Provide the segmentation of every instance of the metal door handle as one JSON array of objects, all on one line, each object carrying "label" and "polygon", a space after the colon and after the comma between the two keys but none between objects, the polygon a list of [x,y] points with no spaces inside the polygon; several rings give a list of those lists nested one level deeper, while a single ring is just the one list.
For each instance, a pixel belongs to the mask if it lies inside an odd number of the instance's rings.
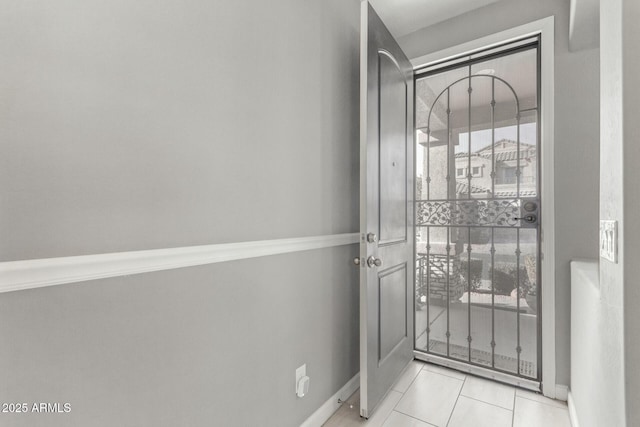
[{"label": "metal door handle", "polygon": [[367,259],[367,263],[370,268],[383,266],[382,265],[382,260],[373,256],[371,256]]},{"label": "metal door handle", "polygon": [[535,223],[537,219],[536,215],[530,214],[531,215],[526,215],[523,217],[517,217],[513,219],[515,220],[523,220],[526,222],[531,223]]},{"label": "metal door handle", "polygon": [[359,266],[361,264],[361,260],[360,257],[357,257],[353,259],[353,261],[354,265]]}]

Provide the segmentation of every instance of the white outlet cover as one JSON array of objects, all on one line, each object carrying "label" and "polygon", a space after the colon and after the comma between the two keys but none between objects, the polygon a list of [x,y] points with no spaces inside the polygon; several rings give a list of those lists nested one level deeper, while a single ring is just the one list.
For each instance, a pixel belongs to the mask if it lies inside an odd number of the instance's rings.
[{"label": "white outlet cover", "polygon": [[297,368],[296,370],[296,374],[295,385],[294,390],[297,395],[298,391],[298,386],[300,379],[306,376],[306,364],[303,364],[303,365]]},{"label": "white outlet cover", "polygon": [[617,264],[618,243],[617,221],[613,220],[600,220],[600,257]]}]

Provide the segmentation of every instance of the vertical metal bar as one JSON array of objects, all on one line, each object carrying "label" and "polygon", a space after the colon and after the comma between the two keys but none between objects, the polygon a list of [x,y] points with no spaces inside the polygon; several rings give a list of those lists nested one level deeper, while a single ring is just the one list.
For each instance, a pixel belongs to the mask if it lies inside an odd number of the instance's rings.
[{"label": "vertical metal bar", "polygon": [[468,255],[467,272],[467,280],[468,302],[468,335],[467,339],[468,343],[468,359],[471,363],[471,344],[472,340],[471,329],[471,254],[472,250],[471,241],[471,226],[468,227],[468,234],[467,251]]},{"label": "vertical metal bar", "polygon": [[492,89],[491,112],[491,133],[492,147],[491,151],[492,159],[491,168],[492,166],[491,177],[491,191],[492,197],[495,197],[496,166],[495,159],[495,104],[496,106],[495,97],[495,77],[492,76]]},{"label": "vertical metal bar", "polygon": [[[516,349],[517,355],[517,374],[521,376],[521,357],[520,326],[520,244],[520,229],[516,228],[516,238],[517,242],[516,251],[516,299],[517,309],[516,313],[517,319],[517,345]],[[521,156],[520,149],[520,123],[521,117],[519,101],[515,92],[517,112],[516,118],[517,138],[516,163],[516,197],[520,198],[521,177],[520,160]]]},{"label": "vertical metal bar", "polygon": [[471,96],[472,92],[471,75],[471,63],[468,67],[469,71],[468,96],[468,168],[467,172],[468,190],[468,198],[471,199],[472,171],[471,160],[471,106]]},{"label": "vertical metal bar", "polygon": [[[450,249],[451,231],[450,227],[447,227],[447,237],[446,250],[447,254],[446,261],[447,266],[446,281],[446,287],[447,291],[446,295],[447,301],[446,311],[447,317],[447,328],[446,332],[447,344],[447,357],[450,357]],[[450,118],[451,113],[450,104],[450,86],[447,89],[447,111],[446,109],[447,117],[447,175],[446,179],[447,187],[447,200],[450,200],[451,174],[450,168],[451,162],[450,155],[451,157]]]},{"label": "vertical metal bar", "polygon": [[[418,257],[418,240],[417,236],[418,228],[416,224],[417,210],[417,205],[416,200],[422,199],[422,195],[417,193],[417,179],[418,175],[417,164],[418,156],[417,156],[419,140],[419,132],[417,126],[417,89],[416,91],[417,82],[415,74],[413,76],[413,122],[414,142],[413,147],[414,159],[413,173],[414,183],[412,204],[413,206],[413,253],[412,255],[414,264]],[[413,292],[413,297],[414,301],[413,308],[414,312],[413,321],[414,330],[413,343],[414,350],[417,346],[418,337],[417,320],[417,304],[416,300],[418,292],[417,291],[418,286],[415,279],[419,280],[419,288],[421,289],[423,285],[421,275],[419,276],[414,275]]]},{"label": "vertical metal bar", "polygon": [[450,227],[447,227],[447,239],[446,250],[447,256],[446,261],[447,265],[446,274],[447,303],[447,330],[446,334],[447,342],[447,357],[451,356],[450,355],[450,294],[450,248],[451,250],[450,241]]},{"label": "vertical metal bar", "polygon": [[427,299],[426,297],[427,303],[427,327],[426,331],[427,335],[427,349],[429,349],[430,339],[430,327],[431,323],[430,314],[430,270],[430,227],[427,227],[427,243],[426,250],[427,248],[426,268],[426,272],[427,280],[426,278]]},{"label": "vertical metal bar", "polygon": [[517,308],[516,312],[517,320],[517,345],[516,349],[517,355],[517,374],[520,375],[521,374],[520,363],[521,352],[520,333],[520,253],[521,255],[520,246],[520,229],[516,227],[516,236],[517,244],[515,253],[516,255],[516,300]]},{"label": "vertical metal bar", "polygon": [[[469,63],[468,70],[469,79],[468,84],[468,168],[467,172],[468,184],[468,198],[471,199],[472,189],[472,166],[471,162],[472,148],[471,149],[472,137],[471,133],[472,131],[471,115],[472,101],[472,75],[471,73],[472,67]],[[467,283],[468,305],[467,315],[468,331],[467,341],[468,343],[468,359],[471,363],[471,266],[471,227],[468,225],[467,240]]]},{"label": "vertical metal bar", "polygon": [[450,107],[450,88],[447,88],[447,108],[446,112],[447,116],[447,167],[446,183],[447,187],[447,200],[451,199],[450,198],[451,176],[451,171],[450,169],[452,161],[451,157],[450,136],[450,116],[451,112]]},{"label": "vertical metal bar", "polygon": [[430,198],[430,184],[431,180],[430,175],[431,170],[430,169],[430,135],[431,133],[430,126],[428,123],[427,132],[427,142],[426,146],[427,156],[427,172],[425,180],[426,182],[426,199],[429,200]]},{"label": "vertical metal bar", "polygon": [[[419,264],[419,283],[420,289],[424,292],[425,289],[427,285],[425,281],[425,259],[424,257],[420,257],[418,262]],[[426,345],[428,349],[428,335],[429,323],[428,306],[427,308],[427,325],[425,329],[425,334],[427,337]]]},{"label": "vertical metal bar", "polygon": [[491,229],[491,247],[490,251],[491,255],[491,294],[492,292],[491,301],[491,312],[492,338],[491,343],[492,353],[491,366],[495,369],[495,345],[496,347],[495,338],[495,287],[494,278],[495,256],[495,247],[494,232],[495,228],[493,226]]},{"label": "vertical metal bar", "polygon": [[517,136],[517,157],[516,172],[517,190],[516,197],[520,197],[521,174],[520,165],[520,156],[521,158],[520,149],[520,121],[521,117],[519,109],[518,110],[516,118]]},{"label": "vertical metal bar", "polygon": [[[490,251],[491,255],[491,335],[491,364],[492,368],[495,368],[495,349],[496,345],[495,338],[495,283],[494,279],[495,257],[495,243],[494,234],[495,228],[491,227],[491,247]],[[491,174],[491,197],[495,198],[496,169],[495,150],[495,107],[496,103],[495,98],[495,83],[496,79],[492,76],[491,80],[492,84],[491,104],[491,142],[492,146],[491,151],[491,165],[492,169]]]},{"label": "vertical metal bar", "polygon": [[[413,219],[412,229],[413,235],[413,251],[412,256],[414,263],[418,256],[418,252],[417,247],[418,243],[417,234],[418,229],[416,225],[417,207],[416,200],[422,199],[422,195],[417,195],[417,153],[417,149],[419,142],[419,133],[417,129],[417,110],[416,106],[417,102],[417,91],[416,89],[417,81],[414,73],[413,78],[413,89],[412,93],[413,109],[413,125],[414,141],[412,149],[414,154],[413,163],[413,177],[414,181],[412,203],[413,213],[412,211]],[[413,288],[413,311],[413,325],[414,327],[413,346],[415,350],[418,339],[417,332],[418,330],[416,326],[417,318],[416,312],[417,304],[415,299],[417,295],[416,288],[416,276],[414,273]],[[422,287],[422,282],[420,282],[420,286]]]}]

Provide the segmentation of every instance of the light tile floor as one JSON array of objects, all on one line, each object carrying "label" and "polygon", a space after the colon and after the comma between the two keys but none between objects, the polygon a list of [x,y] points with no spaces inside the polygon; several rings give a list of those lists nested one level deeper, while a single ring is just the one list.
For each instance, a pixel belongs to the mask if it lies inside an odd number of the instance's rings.
[{"label": "light tile floor", "polygon": [[323,427],[347,427],[356,426],[379,427],[571,427],[567,407],[564,402],[548,399],[542,395],[422,362],[413,361],[403,373],[369,421],[359,417],[359,392],[354,393],[342,407],[325,423]]}]

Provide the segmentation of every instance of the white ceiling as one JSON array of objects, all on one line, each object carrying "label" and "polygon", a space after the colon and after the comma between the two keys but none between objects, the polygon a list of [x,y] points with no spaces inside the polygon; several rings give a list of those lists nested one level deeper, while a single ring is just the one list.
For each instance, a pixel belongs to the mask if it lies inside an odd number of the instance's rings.
[{"label": "white ceiling", "polygon": [[394,37],[398,38],[420,29],[446,20],[500,0],[369,0],[373,7],[384,22]]}]

